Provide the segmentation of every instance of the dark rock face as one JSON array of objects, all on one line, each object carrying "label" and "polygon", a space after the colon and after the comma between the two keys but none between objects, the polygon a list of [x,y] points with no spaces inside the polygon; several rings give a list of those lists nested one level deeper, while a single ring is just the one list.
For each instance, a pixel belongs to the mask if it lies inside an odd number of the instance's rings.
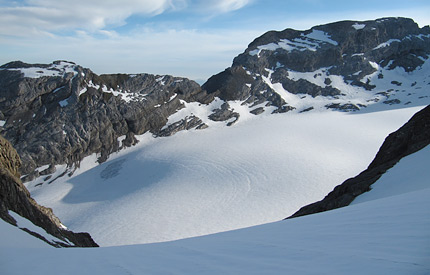
[{"label": "dark rock face", "polygon": [[336,187],[322,200],[303,207],[289,218],[292,218],[322,212],[346,206],[350,204],[355,198],[365,192],[370,191],[371,185],[377,181],[385,172],[396,164],[399,160],[408,155],[418,151],[430,144],[430,105],[417,113],[403,126],[395,132],[391,133],[385,140],[379,151],[374,159],[367,169],[354,178],[350,178],[340,185]]},{"label": "dark rock face", "polygon": [[219,109],[215,109],[213,114],[210,115],[209,118],[214,121],[224,121],[229,120],[233,118],[234,120],[227,123],[227,126],[231,126],[232,125],[239,119],[240,115],[236,112],[230,109],[230,105],[226,102],[227,103],[222,104],[220,108]]},{"label": "dark rock face", "polygon": [[[169,116],[184,107],[184,102],[196,101],[205,104],[213,101],[213,96],[204,92],[198,84],[187,79],[168,76],[158,76],[146,74],[132,75],[119,74],[107,75],[98,75],[71,62],[57,61],[52,64],[45,65],[16,62],[8,63],[0,68],[0,108],[1,120],[6,121],[0,130],[19,152],[23,162],[21,169],[27,181],[38,176],[51,173],[56,164],[68,164],[71,173],[79,166],[79,162],[86,156],[97,153],[101,162],[105,161],[111,153],[137,142],[134,136],[150,131],[156,135],[168,136],[181,129],[200,126],[198,123],[189,123],[184,127],[170,127],[172,133],[162,129],[166,124]],[[50,171],[35,172],[35,168],[46,165],[51,166]],[[120,144],[119,137],[126,137]]]},{"label": "dark rock face", "polygon": [[[340,84],[363,88],[366,91],[373,91],[376,87],[367,76],[383,68],[387,70],[392,70],[397,67],[401,67],[407,72],[411,72],[423,65],[430,55],[430,30],[428,26],[421,28],[411,19],[401,18],[384,18],[373,21],[343,21],[314,27],[309,30],[303,31],[288,29],[281,31],[269,31],[253,41],[244,52],[235,58],[231,67],[219,74],[212,77],[203,85],[203,89],[223,99],[228,100],[235,98],[258,104],[265,101],[281,110],[289,106],[288,110],[294,110],[294,103],[277,93],[273,84],[277,83],[281,84],[283,89],[292,94],[315,97],[321,96],[344,101],[338,105],[352,104],[341,89]],[[353,111],[366,106],[358,106],[345,108],[339,107],[344,110]],[[343,83],[333,83],[333,76],[341,76]],[[392,83],[395,89],[398,83]],[[379,78],[385,77],[380,73]],[[301,73],[301,77],[296,76]]]},{"label": "dark rock face", "polygon": [[59,239],[61,241],[52,241],[48,240],[42,236],[25,228],[22,229],[56,247],[69,247],[73,246],[86,247],[94,247],[98,246],[92,239],[88,233],[74,233],[63,228],[59,219],[53,214],[52,209],[38,205],[30,196],[29,192],[21,182],[19,170],[21,161],[17,153],[7,140],[0,136],[0,217],[4,220],[16,226],[16,221],[9,213],[10,210],[29,220],[34,224],[46,230],[47,233]]},{"label": "dark rock face", "polygon": [[165,137],[170,136],[178,132],[183,130],[196,129],[204,129],[208,127],[208,126],[201,121],[202,120],[195,116],[191,116],[183,119],[170,125],[165,128],[160,130],[156,135],[159,137]]}]

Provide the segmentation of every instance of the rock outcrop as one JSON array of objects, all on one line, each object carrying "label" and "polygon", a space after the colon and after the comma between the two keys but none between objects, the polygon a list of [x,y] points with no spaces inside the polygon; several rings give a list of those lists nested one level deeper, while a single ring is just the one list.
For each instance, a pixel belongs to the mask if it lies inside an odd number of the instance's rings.
[{"label": "rock outcrop", "polygon": [[388,136],[381,147],[376,156],[367,169],[355,177],[347,180],[332,191],[322,200],[303,207],[289,218],[297,217],[335,209],[349,205],[356,197],[366,192],[371,190],[371,185],[377,181],[387,170],[391,168],[401,159],[406,156],[414,153],[420,150],[430,144],[430,105],[417,113],[402,127]]},{"label": "rock outcrop", "polygon": [[65,229],[58,218],[53,214],[52,209],[38,205],[30,196],[29,192],[21,182],[19,169],[21,165],[21,161],[16,151],[7,140],[0,136],[0,217],[13,225],[17,226],[17,221],[11,216],[9,211],[12,211],[21,216],[31,221],[34,225],[43,229],[51,236],[56,237],[50,240],[36,232],[31,231],[29,228],[20,228],[54,246],[57,247],[70,247],[74,246],[83,247],[94,247],[98,246],[88,233],[74,233]]},{"label": "rock outcrop", "polygon": [[[105,161],[111,153],[136,143],[135,135],[139,135],[149,131],[159,137],[174,134],[163,129],[167,122],[169,116],[184,107],[185,102],[196,101],[204,104],[213,100],[213,96],[206,94],[196,82],[187,79],[168,76],[158,76],[146,74],[133,75],[117,74],[100,76],[71,62],[58,61],[48,65],[13,62],[2,66],[0,70],[0,120],[4,121],[2,133],[13,145],[19,153],[23,162],[21,172],[26,175],[23,180],[30,180],[41,175],[53,173],[56,164],[68,164],[70,172],[78,167],[81,160],[86,156],[96,153],[100,162]],[[203,127],[194,120],[192,124],[182,128]],[[41,171],[35,169],[42,166],[49,167]],[[171,126],[172,131],[178,131]]]}]

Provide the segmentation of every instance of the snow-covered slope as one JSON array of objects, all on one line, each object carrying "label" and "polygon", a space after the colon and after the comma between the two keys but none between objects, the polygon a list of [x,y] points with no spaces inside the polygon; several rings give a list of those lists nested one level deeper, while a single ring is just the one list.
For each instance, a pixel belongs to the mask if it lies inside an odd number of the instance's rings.
[{"label": "snow-covered slope", "polygon": [[[7,249],[2,245],[0,251],[0,270],[7,274],[147,274],[426,274],[430,273],[430,187],[427,183],[430,175],[426,165],[430,162],[430,147],[426,148],[401,160],[396,166],[383,175],[370,192],[358,197],[354,205],[331,211],[284,221],[213,235],[170,242],[153,244],[87,249],[75,249],[31,248],[16,247]],[[409,178],[406,185],[398,175],[407,175],[411,170],[415,172],[413,178]],[[2,237],[12,238],[12,234],[2,228]],[[396,189],[394,193],[389,190]]]},{"label": "snow-covered slope", "polygon": [[[291,113],[255,116],[246,111],[247,107],[237,104],[236,111],[243,109],[240,121],[231,127],[223,127],[224,123],[208,122],[210,127],[203,131],[181,132],[169,138],[153,138],[147,134],[139,137],[141,141],[138,145],[120,152],[99,166],[95,163],[96,157],[85,159],[72,177],[64,176],[49,184],[41,178],[27,184],[34,198],[40,203],[52,208],[66,226],[72,230],[89,232],[98,244],[106,246],[167,241],[241,228],[280,220],[290,215],[302,206],[321,199],[338,184],[365,169],[373,158],[385,137],[405,123],[420,107],[368,113],[314,112],[299,114]],[[205,107],[196,105],[192,109],[194,113],[201,113]],[[55,177],[65,171],[66,166],[58,166]]]}]

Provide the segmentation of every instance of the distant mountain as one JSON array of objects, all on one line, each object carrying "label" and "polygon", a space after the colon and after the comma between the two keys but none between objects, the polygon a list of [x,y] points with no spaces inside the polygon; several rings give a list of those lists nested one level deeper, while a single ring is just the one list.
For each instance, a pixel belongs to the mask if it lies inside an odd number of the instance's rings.
[{"label": "distant mountain", "polygon": [[[0,66],[0,132],[15,146],[23,161],[22,171],[24,182],[43,175],[47,183],[56,179],[50,177],[57,164],[67,164],[69,169],[63,174],[72,174],[84,157],[96,154],[100,162],[106,161],[110,154],[137,142],[135,136],[149,131],[155,136],[169,136],[181,130],[208,128],[207,121],[219,121],[231,126],[240,119],[239,105],[252,114],[336,110],[349,111],[385,109],[430,104],[428,89],[430,81],[430,27],[419,28],[413,20],[404,18],[385,18],[372,21],[344,21],[315,27],[305,31],[288,29],[279,32],[271,31],[254,40],[244,52],[235,58],[231,67],[212,77],[201,87],[196,82],[183,78],[145,74],[131,75],[122,74],[96,75],[90,70],[70,62],[58,61],[51,64],[28,64],[17,61]],[[207,106],[204,112],[196,113],[196,106]]]},{"label": "distant mountain", "polygon": [[53,213],[52,209],[41,206],[31,198],[29,193],[25,186],[21,183],[19,170],[21,161],[17,153],[7,140],[0,136],[0,218],[18,227],[36,237],[41,239],[51,245],[57,247],[71,247],[75,246],[82,247],[94,247],[98,246],[88,233],[74,233],[68,230]]}]

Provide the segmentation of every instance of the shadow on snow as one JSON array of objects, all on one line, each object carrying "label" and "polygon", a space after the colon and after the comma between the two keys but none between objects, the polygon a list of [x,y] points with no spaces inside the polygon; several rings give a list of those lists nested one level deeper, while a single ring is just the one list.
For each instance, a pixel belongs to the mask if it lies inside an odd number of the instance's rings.
[{"label": "shadow on snow", "polygon": [[139,190],[153,187],[164,178],[170,176],[175,168],[174,164],[166,160],[149,159],[141,158],[141,153],[135,152],[126,156],[106,162],[68,180],[73,186],[69,193],[62,199],[66,203],[75,204],[88,202],[107,201],[112,201],[131,194]]}]

